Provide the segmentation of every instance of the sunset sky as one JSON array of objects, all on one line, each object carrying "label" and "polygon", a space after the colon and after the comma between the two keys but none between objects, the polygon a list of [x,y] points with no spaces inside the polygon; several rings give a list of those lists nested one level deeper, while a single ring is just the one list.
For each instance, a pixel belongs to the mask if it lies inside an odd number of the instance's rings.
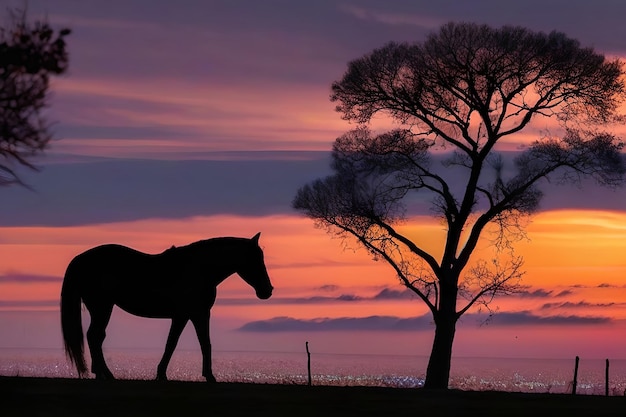
[{"label": "sunset sky", "polygon": [[[69,261],[80,252],[102,243],[119,243],[150,253],[214,236],[252,236],[259,231],[275,293],[271,300],[263,301],[237,276],[220,285],[217,303],[212,312],[213,347],[218,350],[301,351],[306,339],[316,351],[429,355],[434,328],[424,305],[401,287],[391,268],[373,260],[353,242],[337,240],[290,208],[297,188],[330,172],[328,156],[334,139],[354,126],[342,120],[329,100],[330,84],[342,76],[348,62],[390,41],[419,41],[448,21],[466,21],[496,25],[519,25],[540,31],[558,30],[611,57],[626,57],[626,3],[615,1],[462,1],[348,0],[284,1],[28,0],[29,17],[45,16],[56,27],[71,27],[69,73],[53,81],[49,117],[54,122],[55,139],[44,156],[35,161],[40,171],[18,171],[30,188],[4,187],[0,219],[0,348],[62,347],[58,308],[62,276]],[[454,356],[626,358],[626,188],[614,190],[547,185],[541,209],[527,224],[528,237],[515,247],[525,259],[524,292],[494,300],[497,313],[488,323],[473,309],[459,322]],[[109,327],[106,347],[162,348],[167,335],[168,321],[135,318],[117,310]],[[443,227],[424,210],[404,226],[436,253]],[[513,138],[503,148],[509,156],[545,131],[558,135],[557,124],[544,119]],[[198,346],[189,327],[180,345],[194,349]],[[2,1],[2,7],[23,5],[24,1]],[[626,128],[617,126],[610,129],[626,137]]]}]

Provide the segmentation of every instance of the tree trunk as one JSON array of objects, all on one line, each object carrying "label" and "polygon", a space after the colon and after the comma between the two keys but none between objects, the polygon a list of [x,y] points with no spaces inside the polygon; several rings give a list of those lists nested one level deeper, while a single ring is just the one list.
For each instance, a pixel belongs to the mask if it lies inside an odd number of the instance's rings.
[{"label": "tree trunk", "polygon": [[435,328],[435,332],[433,345],[427,369],[426,377],[424,389],[447,389],[449,381],[453,343],[457,319],[456,308],[457,286],[449,284],[447,285],[441,285],[441,295],[439,310],[434,314]]},{"label": "tree trunk", "polygon": [[435,334],[431,353],[427,369],[426,377],[424,389],[447,389],[448,385],[451,365],[452,349],[455,331],[456,321],[456,316],[447,314],[445,315],[440,315],[439,319],[435,321],[436,325]]}]

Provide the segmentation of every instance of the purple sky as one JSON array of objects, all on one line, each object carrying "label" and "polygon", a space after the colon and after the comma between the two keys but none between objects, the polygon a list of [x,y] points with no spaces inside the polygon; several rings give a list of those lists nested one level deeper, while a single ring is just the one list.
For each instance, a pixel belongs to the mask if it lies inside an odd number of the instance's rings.
[{"label": "purple sky", "polygon": [[[55,81],[49,119],[55,121],[56,139],[46,156],[37,160],[42,173],[23,173],[36,193],[21,189],[5,189],[1,225],[90,223],[145,217],[181,217],[230,211],[247,215],[290,212],[289,203],[298,186],[327,172],[326,155],[334,138],[350,128],[334,111],[328,97],[331,83],[342,76],[348,62],[389,41],[418,40],[449,20],[464,20],[497,25],[521,25],[541,31],[560,30],[605,53],[626,56],[626,29],[620,20],[626,13],[626,4],[615,1],[527,1],[523,2],[469,1],[319,1],[305,2],[283,1],[46,1],[28,1],[30,16],[46,15],[54,25],[71,27],[69,74]],[[544,204],[548,207],[576,204],[578,189],[566,189]],[[598,198],[583,201],[615,210],[622,204],[615,195],[602,190]],[[99,209],[108,201],[118,201],[116,211]],[[321,152],[312,154],[268,151],[313,151]],[[21,5],[22,1],[8,1],[7,5]],[[259,184],[273,184],[270,190]]]}]

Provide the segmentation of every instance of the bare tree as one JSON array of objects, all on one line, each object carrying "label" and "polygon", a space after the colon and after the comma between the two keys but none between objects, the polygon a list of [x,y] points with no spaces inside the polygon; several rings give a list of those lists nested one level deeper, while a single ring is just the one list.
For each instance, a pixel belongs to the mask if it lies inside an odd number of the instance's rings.
[{"label": "bare tree", "polygon": [[21,183],[13,167],[17,164],[32,168],[29,158],[42,152],[48,144],[51,138],[50,127],[43,115],[49,94],[49,80],[51,75],[59,75],[66,71],[68,63],[65,38],[70,32],[67,28],[56,33],[46,21],[28,22],[25,11],[10,11],[10,22],[7,28],[0,28],[0,159],[0,186]]},{"label": "bare tree", "polygon": [[[420,43],[390,43],[351,63],[342,79],[332,85],[332,98],[344,119],[362,124],[336,140],[332,153],[333,175],[299,188],[292,205],[331,232],[356,239],[368,251],[391,266],[399,278],[430,309],[436,329],[424,388],[445,389],[448,385],[453,342],[458,319],[473,306],[486,305],[498,294],[515,291],[522,274],[522,258],[514,254],[512,242],[523,233],[523,218],[536,211],[542,196],[539,185],[548,180],[578,183],[590,177],[602,185],[615,186],[623,182],[626,169],[620,152],[624,143],[612,134],[593,129],[616,118],[617,105],[625,98],[622,62],[609,59],[559,32],[539,33],[518,27],[492,28],[484,25],[449,23]],[[445,226],[445,242],[440,252],[428,253],[419,237],[402,234],[401,223],[409,221],[425,198]],[[552,116],[561,122],[563,137],[543,136],[512,160],[497,153],[496,144],[526,128],[532,119]],[[366,125],[377,112],[388,115],[399,125],[398,129],[374,135]],[[496,252],[493,260],[469,260],[483,235],[492,238]]]}]

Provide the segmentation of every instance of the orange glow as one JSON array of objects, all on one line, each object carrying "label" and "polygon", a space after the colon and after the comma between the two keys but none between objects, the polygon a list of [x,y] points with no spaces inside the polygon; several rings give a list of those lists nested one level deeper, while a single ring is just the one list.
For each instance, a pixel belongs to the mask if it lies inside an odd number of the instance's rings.
[{"label": "orange glow", "polygon": [[552,285],[574,285],[572,284],[595,286],[602,284],[623,285],[626,272],[626,213],[617,212],[584,211],[574,210],[562,210],[538,214],[527,229],[530,241],[518,244],[519,251],[525,255],[529,278],[535,283],[548,279]]},{"label": "orange glow", "polygon": [[[391,268],[382,262],[373,262],[368,254],[353,242],[334,239],[322,230],[315,228],[309,219],[291,216],[274,216],[259,218],[217,216],[174,220],[156,219],[99,225],[68,227],[25,227],[3,228],[0,232],[0,263],[3,276],[13,273],[62,277],[66,266],[75,255],[93,246],[104,243],[121,243],[149,253],[158,253],[173,244],[182,245],[205,238],[224,235],[250,236],[261,230],[261,244],[265,249],[267,266],[276,288],[275,297],[300,297],[352,295],[369,298],[385,287],[401,289]],[[527,228],[529,240],[516,244],[517,252],[524,256],[526,274],[522,283],[529,286],[559,292],[569,288],[571,293],[557,301],[610,303],[614,305],[586,309],[584,313],[601,313],[626,318],[626,308],[615,303],[626,303],[626,288],[623,281],[626,273],[626,213],[589,211],[562,210],[537,214]],[[300,318],[351,316],[363,316],[373,314],[390,314],[409,317],[426,312],[420,301],[408,301],[302,304],[297,307],[261,302],[246,310],[246,315],[269,317],[274,315],[297,314]],[[0,292],[5,300],[48,300],[58,298],[60,287],[60,283],[0,283]],[[424,217],[402,226],[402,231],[435,254],[442,243],[443,228],[436,220]],[[253,294],[244,282],[236,278],[225,281],[220,288],[220,297],[253,298]],[[494,302],[503,309],[537,309],[551,299],[532,300],[501,297]],[[235,312],[235,307],[222,304],[221,311]],[[491,254],[478,250],[475,255],[477,259]],[[334,286],[325,292],[320,288]]]}]

